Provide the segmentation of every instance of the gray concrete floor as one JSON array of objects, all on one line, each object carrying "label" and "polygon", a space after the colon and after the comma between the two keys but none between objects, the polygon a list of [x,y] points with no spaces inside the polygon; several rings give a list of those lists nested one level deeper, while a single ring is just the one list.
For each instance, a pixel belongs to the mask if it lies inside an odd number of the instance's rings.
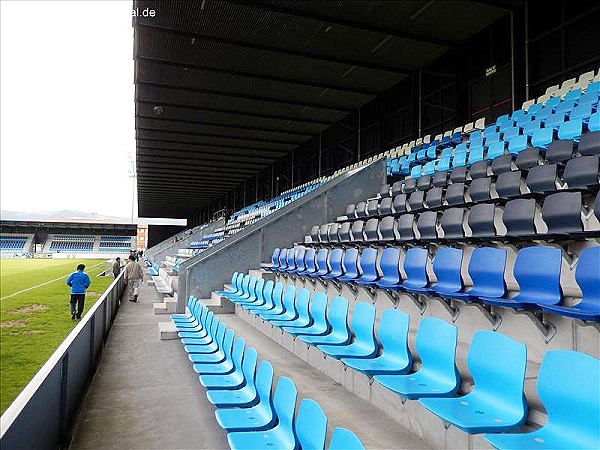
[{"label": "gray concrete floor", "polygon": [[214,407],[209,403],[194,371],[179,340],[160,341],[157,322],[170,319],[168,315],[156,316],[153,312],[152,303],[162,301],[155,288],[144,284],[141,288],[138,303],[123,302],[109,336],[103,356],[82,407],[81,414],[71,444],[71,449],[132,448],[152,448],[173,449],[177,448],[220,449],[228,448],[226,434],[218,425],[214,416]]},{"label": "gray concrete floor", "polygon": [[[100,364],[82,406],[81,415],[73,435],[70,449],[133,448],[181,449],[185,448],[212,449],[228,448],[225,432],[218,425],[214,416],[214,407],[208,401],[195,373],[179,340],[160,341],[157,322],[169,320],[169,315],[155,316],[151,304],[161,299],[153,286],[143,285],[140,290],[140,300],[135,304],[125,301],[122,305],[112,329]],[[233,314],[219,315],[236,334],[245,338],[248,346],[256,348],[260,359],[268,359],[273,365],[277,376],[282,375],[291,377],[299,390],[299,398],[312,398],[320,403],[329,420],[328,442],[334,427],[340,426],[353,430],[368,449],[416,449],[433,448],[431,444],[405,429],[384,413],[335,382]]]}]

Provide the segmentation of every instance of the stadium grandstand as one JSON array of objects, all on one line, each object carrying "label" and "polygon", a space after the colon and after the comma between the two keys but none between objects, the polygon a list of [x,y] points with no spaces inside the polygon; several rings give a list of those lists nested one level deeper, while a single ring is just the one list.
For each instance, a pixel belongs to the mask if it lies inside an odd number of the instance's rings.
[{"label": "stadium grandstand", "polygon": [[[245,0],[156,2],[135,0],[134,17],[138,212],[140,216],[187,218],[188,227],[151,244],[144,255],[145,278],[137,303],[119,302],[116,293],[104,297],[3,416],[2,445],[25,447],[296,449],[600,449],[600,93],[600,7],[592,2],[466,1],[311,1]],[[55,230],[42,243],[48,251],[97,252],[127,246],[127,233]],[[14,227],[2,232],[2,252],[24,252],[41,241],[38,232]],[[49,406],[62,413],[49,420]],[[122,289],[122,276],[110,288]]]}]

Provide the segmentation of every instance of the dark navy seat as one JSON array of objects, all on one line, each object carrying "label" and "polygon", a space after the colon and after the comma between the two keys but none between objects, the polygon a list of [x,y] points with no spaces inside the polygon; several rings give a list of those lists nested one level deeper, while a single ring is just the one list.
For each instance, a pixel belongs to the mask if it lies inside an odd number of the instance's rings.
[{"label": "dark navy seat", "polygon": [[594,191],[598,190],[600,183],[600,156],[595,156],[582,156],[569,160],[566,165],[563,175],[563,179],[565,182],[568,190]]},{"label": "dark navy seat", "polygon": [[467,358],[467,366],[473,378],[474,389],[465,396],[450,398],[423,398],[419,400],[427,409],[445,421],[470,434],[502,432],[520,429],[527,415],[527,403],[523,392],[525,377],[526,359],[526,346],[502,334],[488,331],[477,331],[474,336],[470,346]]},{"label": "dark navy seat", "polygon": [[542,217],[548,228],[548,235],[555,236],[569,236],[583,232],[582,213],[582,197],[581,192],[558,192],[547,197],[544,201],[542,212]]},{"label": "dark navy seat", "polygon": [[411,241],[415,240],[414,227],[414,215],[409,213],[400,216],[396,221],[396,226],[399,236],[396,240],[403,242]]},{"label": "dark navy seat", "polygon": [[397,240],[396,239],[395,226],[395,221],[393,216],[387,216],[382,218],[379,224],[380,241],[385,242],[389,242]]},{"label": "dark navy seat", "polygon": [[600,448],[600,386],[600,361],[592,356],[578,352],[563,350],[549,350],[544,356],[540,369],[537,384],[537,392],[542,401],[548,417],[544,426],[530,433],[488,434],[484,436],[495,448],[500,450],[533,448],[545,450],[556,449],[568,449],[579,450]]},{"label": "dark navy seat", "polygon": [[350,236],[350,231],[352,224],[351,222],[346,222],[341,224],[341,225],[338,229],[338,234],[339,242],[345,243],[349,243],[351,239]]},{"label": "dark navy seat", "polygon": [[496,222],[496,218],[500,216],[501,212],[497,206],[493,204],[477,204],[471,208],[468,219],[468,225],[471,230],[473,239],[492,240],[501,236],[503,234],[497,229]]},{"label": "dark navy seat", "polygon": [[504,209],[502,220],[507,230],[506,235],[516,239],[525,239],[534,236],[538,233],[536,223],[536,218],[539,214],[539,207],[534,199],[517,198],[507,202]]},{"label": "dark navy seat", "polygon": [[465,236],[464,223],[465,209],[460,207],[455,207],[446,209],[443,212],[440,221],[440,227],[443,232],[443,238],[448,241],[457,240],[462,240]]},{"label": "dark navy seat", "polygon": [[416,339],[416,349],[421,361],[421,369],[415,372],[406,374],[395,374],[375,375],[374,380],[389,389],[408,399],[415,399],[429,397],[445,397],[454,396],[459,386],[459,374],[454,361],[455,357],[458,333],[457,328],[438,318],[425,318],[421,320]]}]

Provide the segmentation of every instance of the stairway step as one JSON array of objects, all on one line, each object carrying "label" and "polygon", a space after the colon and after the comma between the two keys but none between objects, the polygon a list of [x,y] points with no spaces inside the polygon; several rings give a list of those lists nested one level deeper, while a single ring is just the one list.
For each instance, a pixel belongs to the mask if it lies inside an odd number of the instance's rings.
[{"label": "stairway step", "polygon": [[179,339],[178,333],[176,328],[174,324],[170,321],[165,321],[163,322],[158,322],[158,325],[160,337],[161,340],[168,340]]}]

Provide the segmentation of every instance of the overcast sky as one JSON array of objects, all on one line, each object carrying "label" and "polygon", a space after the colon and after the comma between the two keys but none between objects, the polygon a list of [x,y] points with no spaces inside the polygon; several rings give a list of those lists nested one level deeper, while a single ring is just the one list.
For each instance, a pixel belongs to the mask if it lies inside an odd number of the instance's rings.
[{"label": "overcast sky", "polygon": [[1,46],[0,201],[2,209],[30,212],[69,209],[131,218],[132,204],[132,186],[130,157],[135,157],[133,59],[133,30],[131,24],[131,1],[122,1],[68,1],[64,2],[2,1],[0,5],[1,27]]}]

